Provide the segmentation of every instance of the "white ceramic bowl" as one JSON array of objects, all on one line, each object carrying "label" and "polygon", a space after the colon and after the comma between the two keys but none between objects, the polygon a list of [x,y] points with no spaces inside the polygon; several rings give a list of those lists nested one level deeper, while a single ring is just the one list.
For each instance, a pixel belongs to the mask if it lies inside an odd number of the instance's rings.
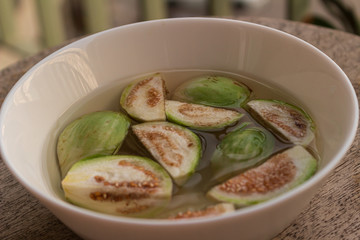
[{"label": "white ceramic bowl", "polygon": [[[84,239],[228,239],[268,239],[283,230],[304,208],[325,179],[344,155],[352,143],[357,127],[358,109],[356,97],[350,82],[340,68],[324,54],[310,45],[294,37],[279,31],[249,23],[231,20],[219,19],[191,18],[187,19],[171,19],[139,23],[116,28],[93,35],[69,45],[49,56],[34,67],[21,78],[6,98],[1,110],[1,153],[8,167],[19,181],[64,223]],[[81,115],[72,104],[85,100],[91,102],[84,112],[103,109],[114,103],[117,104],[120,90],[109,86],[120,79],[150,72],[174,69],[209,69],[230,72],[252,77],[272,86],[279,87],[303,104],[313,117],[318,126],[319,151],[321,158],[319,169],[315,176],[299,187],[283,195],[265,203],[246,208],[225,216],[191,220],[178,222],[174,221],[147,219],[138,219],[110,216],[80,208],[65,201],[60,188],[60,177],[56,162],[55,147],[56,137],[64,122],[60,118],[71,106],[75,115]]]}]

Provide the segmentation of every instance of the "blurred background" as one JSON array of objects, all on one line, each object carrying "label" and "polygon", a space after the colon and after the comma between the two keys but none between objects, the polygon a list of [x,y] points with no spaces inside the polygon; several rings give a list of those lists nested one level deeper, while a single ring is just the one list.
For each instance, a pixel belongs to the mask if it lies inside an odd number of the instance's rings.
[{"label": "blurred background", "polygon": [[236,18],[252,16],[285,19],[303,22],[336,29],[354,34],[360,35],[360,0],[0,0],[0,70],[21,59],[34,54],[46,48],[64,44],[67,40],[98,32],[110,28],[136,22],[155,19],[168,18],[201,16],[214,17],[232,17]]}]

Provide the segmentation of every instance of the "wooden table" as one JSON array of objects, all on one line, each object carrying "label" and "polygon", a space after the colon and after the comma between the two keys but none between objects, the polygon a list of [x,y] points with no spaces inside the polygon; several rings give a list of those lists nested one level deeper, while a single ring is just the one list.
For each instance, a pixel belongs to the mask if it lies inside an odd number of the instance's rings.
[{"label": "wooden table", "polygon": [[[307,240],[318,239],[326,240],[339,239],[360,239],[360,149],[359,145],[360,135],[358,130],[355,140],[350,150],[327,181],[314,197],[308,206],[284,231],[274,238],[275,240],[286,239],[303,239]],[[19,184],[6,167],[4,163],[0,157],[0,239],[5,240],[22,239],[71,240],[80,239],[43,206]],[[359,99],[360,93],[360,37],[339,31],[278,19],[258,18],[241,18],[244,20],[272,27],[292,34],[308,42],[321,50],[336,62],[348,76],[352,83]],[[16,81],[31,67],[57,48],[44,51],[36,55],[21,61],[5,69],[0,72],[0,105]],[[333,113],[336,114],[336,108]]]}]

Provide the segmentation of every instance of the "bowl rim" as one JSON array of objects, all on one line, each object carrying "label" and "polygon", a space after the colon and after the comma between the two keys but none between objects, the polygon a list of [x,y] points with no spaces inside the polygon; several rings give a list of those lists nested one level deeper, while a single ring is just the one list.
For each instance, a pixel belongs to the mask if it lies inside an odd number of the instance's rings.
[{"label": "bowl rim", "polygon": [[173,221],[166,219],[147,219],[116,216],[97,212],[79,207],[65,201],[54,196],[43,193],[36,188],[27,183],[12,164],[10,159],[6,155],[4,148],[4,140],[2,134],[0,138],[0,153],[5,164],[16,179],[32,194],[40,201],[52,205],[56,205],[57,208],[62,208],[87,217],[99,219],[105,221],[141,225],[178,225],[182,226],[197,223],[204,223],[217,221],[249,215],[281,204],[288,199],[294,198],[299,195],[308,190],[314,185],[321,182],[331,173],[346,154],[355,138],[359,120],[359,108],[356,94],[350,80],[340,67],[329,57],[317,48],[309,43],[295,36],[277,29],[255,23],[244,21],[224,18],[202,17],[183,17],[181,18],[171,18],[155,20],[133,23],[113,28],[90,35],[62,47],[40,61],[28,70],[13,86],[5,98],[0,110],[0,127],[4,123],[9,106],[15,92],[36,69],[43,64],[53,58],[66,49],[71,48],[109,32],[118,31],[121,29],[150,25],[156,22],[185,22],[189,21],[206,22],[216,22],[233,23],[246,26],[252,28],[257,28],[262,31],[266,31],[273,32],[298,44],[303,45],[311,49],[336,69],[336,71],[342,75],[344,84],[351,94],[351,99],[354,105],[354,117],[350,135],[343,144],[341,148],[329,162],[320,170],[315,175],[299,186],[281,195],[260,204],[253,205],[236,211],[232,213],[213,217],[188,219]]}]

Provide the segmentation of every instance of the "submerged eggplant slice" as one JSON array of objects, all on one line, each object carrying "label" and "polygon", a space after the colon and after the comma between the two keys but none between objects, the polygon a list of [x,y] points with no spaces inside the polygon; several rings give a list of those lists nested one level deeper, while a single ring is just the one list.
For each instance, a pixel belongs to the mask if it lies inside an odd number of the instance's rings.
[{"label": "submerged eggplant slice", "polygon": [[301,109],[295,106],[281,101],[275,100],[253,100],[247,103],[247,104],[255,115],[255,117],[260,117],[265,123],[269,125],[273,128],[284,137],[291,142],[297,144],[303,145],[305,146],[311,143],[314,138],[314,124],[310,116],[305,112]]},{"label": "submerged eggplant slice", "polygon": [[194,129],[201,130],[213,130],[220,129],[224,127],[234,123],[240,119],[244,115],[236,111],[219,108],[195,104],[185,103],[177,101],[167,100],[165,102],[165,109],[166,115],[168,120],[184,126],[190,127]]},{"label": "submerged eggplant slice", "polygon": [[235,211],[235,208],[233,204],[225,203],[219,203],[221,204],[212,205],[200,210],[189,210],[184,212],[180,212],[175,215],[176,216],[171,216],[169,219],[179,220],[182,219],[199,218],[204,217],[210,217],[217,216],[229,213]]},{"label": "submerged eggplant slice", "polygon": [[101,112],[96,112],[85,115],[74,121],[68,125],[66,127],[59,136],[57,144],[57,154],[62,176],[64,177],[73,164],[82,159],[91,157],[97,155],[110,155],[115,153],[120,147],[128,131],[130,124],[130,120],[124,114],[117,112],[103,111]]},{"label": "submerged eggplant slice", "polygon": [[71,168],[62,182],[62,186],[65,192],[65,196],[68,200],[76,205],[100,212],[116,215],[144,217],[151,216],[161,209],[168,203],[171,198],[172,190],[172,183],[171,179],[165,170],[157,163],[149,159],[136,156],[118,155],[95,158],[78,162]]},{"label": "submerged eggplant slice", "polygon": [[128,114],[134,118],[141,121],[160,121],[166,119],[165,112],[165,83],[161,75],[158,73],[135,81],[126,87],[122,93],[120,101],[121,106],[125,109]]},{"label": "submerged eggplant slice", "polygon": [[243,206],[250,205],[265,201],[281,194],[299,185],[311,177],[315,172],[317,168],[317,161],[309,152],[299,145],[287,150],[272,157],[258,167],[251,169],[232,178],[219,185],[215,186],[208,192],[208,196],[219,201],[232,203],[238,206]]},{"label": "submerged eggplant slice", "polygon": [[255,165],[270,156],[274,149],[275,140],[271,133],[263,129],[256,127],[247,127],[249,123],[244,123],[237,129],[229,133],[224,137],[216,148],[211,159],[212,167],[215,173],[215,178],[219,178],[225,176],[230,173],[248,168]]},{"label": "submerged eggplant slice", "polygon": [[167,122],[149,122],[132,126],[132,129],[135,134],[142,143],[153,156],[169,173],[173,178],[177,185],[181,185],[185,183],[189,177],[193,174],[201,156],[201,143],[199,137],[191,131],[181,126]]},{"label": "submerged eggplant slice", "polygon": [[205,76],[201,77],[198,77],[184,83],[178,87],[175,91],[173,96],[173,100],[206,105],[210,106],[227,107],[240,107],[246,102],[249,97],[251,92],[249,88],[239,82],[227,77],[219,76]]}]

